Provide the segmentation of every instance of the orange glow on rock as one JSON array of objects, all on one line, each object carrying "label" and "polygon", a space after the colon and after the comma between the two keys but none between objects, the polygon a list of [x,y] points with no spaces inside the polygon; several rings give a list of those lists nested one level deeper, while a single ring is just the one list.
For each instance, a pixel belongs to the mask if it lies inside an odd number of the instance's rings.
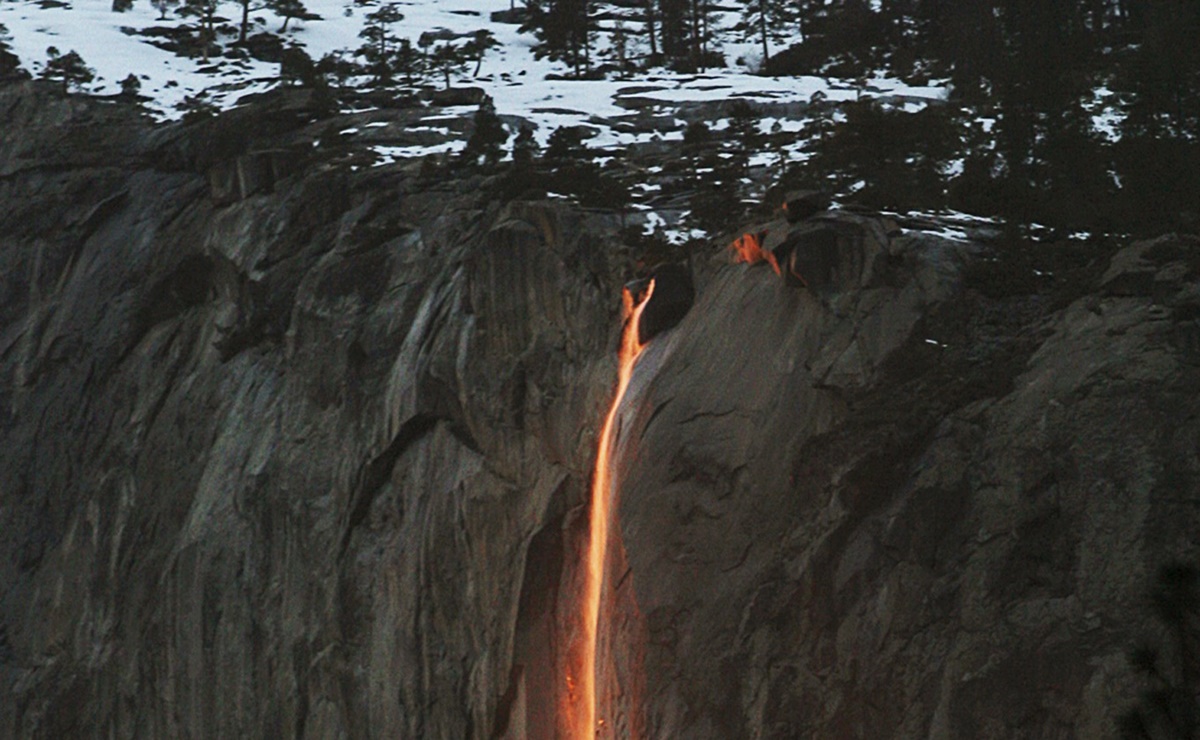
[{"label": "orange glow on rock", "polygon": [[615,394],[600,433],[591,493],[590,524],[582,608],[582,638],[584,642],[577,684],[571,686],[579,700],[570,702],[575,710],[570,722],[575,740],[592,740],[606,721],[597,717],[599,691],[596,684],[597,652],[601,606],[601,595],[608,549],[609,531],[615,497],[611,477],[611,456],[614,440],[617,413],[630,381],[635,363],[645,346],[639,340],[638,326],[642,313],[655,289],[651,280],[643,296],[632,296],[627,288],[622,294],[626,319],[618,355],[618,380]]},{"label": "orange glow on rock", "polygon": [[735,263],[756,264],[762,262],[768,262],[777,274],[782,274],[777,260],[774,254],[762,248],[762,235],[753,233],[745,233],[730,245],[730,249],[733,253]]}]

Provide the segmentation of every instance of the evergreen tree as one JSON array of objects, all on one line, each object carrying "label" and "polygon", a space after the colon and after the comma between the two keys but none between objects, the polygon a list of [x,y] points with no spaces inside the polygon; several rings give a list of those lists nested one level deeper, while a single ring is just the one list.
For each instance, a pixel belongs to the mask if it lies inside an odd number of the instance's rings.
[{"label": "evergreen tree", "polygon": [[714,40],[713,28],[716,9],[712,0],[690,0],[689,11],[689,51],[685,68],[704,70],[716,63],[721,66],[724,62],[718,62],[712,44]]},{"label": "evergreen tree", "polygon": [[715,151],[702,157],[694,173],[689,202],[688,222],[712,236],[733,230],[745,219],[746,210],[741,198],[741,182],[742,170],[734,163],[721,157]]},{"label": "evergreen tree", "polygon": [[649,48],[649,57],[648,61],[649,65],[654,65],[659,63],[660,56],[659,52],[657,27],[658,17],[658,7],[657,0],[645,0],[644,9],[644,26]]},{"label": "evergreen tree", "polygon": [[514,164],[517,168],[524,167],[531,168],[538,151],[538,146],[533,133],[533,127],[522,125],[514,139],[512,156]]},{"label": "evergreen tree", "polygon": [[348,59],[340,52],[329,52],[322,56],[316,63],[314,71],[316,78],[327,82],[331,80],[338,85],[344,85],[348,79],[360,72],[358,65]]},{"label": "evergreen tree", "polygon": [[282,50],[280,58],[280,76],[283,81],[293,84],[313,85],[315,81],[315,64],[303,47],[297,44],[290,44]]},{"label": "evergreen tree", "polygon": [[446,42],[440,44],[433,48],[429,56],[429,63],[431,70],[443,76],[446,90],[451,87],[451,75],[460,71],[465,66],[466,62],[462,49],[450,43]]},{"label": "evergreen tree", "polygon": [[128,76],[120,81],[121,90],[120,95],[125,98],[136,100],[141,90],[141,81],[135,74],[131,73]]},{"label": "evergreen tree", "polygon": [[742,99],[736,99],[725,109],[730,121],[730,131],[734,136],[738,145],[740,155],[746,157],[760,150],[764,142],[764,137],[760,130],[761,114],[749,103]]},{"label": "evergreen tree", "polygon": [[547,147],[543,154],[543,160],[549,165],[558,165],[587,157],[587,148],[583,143],[583,136],[580,128],[572,126],[561,126],[553,131],[548,138]]},{"label": "evergreen tree", "polygon": [[47,79],[60,81],[63,86],[63,92],[68,93],[71,88],[82,88],[94,80],[94,71],[86,65],[78,53],[74,50],[62,55],[56,47],[52,46],[47,48],[48,60],[42,72],[42,76]]},{"label": "evergreen tree", "polygon": [[398,3],[390,2],[377,8],[366,16],[364,26],[358,37],[366,42],[358,49],[358,55],[365,59],[368,71],[375,77],[375,84],[380,85],[390,84],[394,73],[394,62],[393,53],[399,46],[400,40],[391,30],[392,25],[403,20],[404,16],[400,11]]},{"label": "evergreen tree", "polygon": [[396,73],[403,76],[406,84],[410,87],[414,86],[417,80],[423,73],[423,55],[414,47],[409,39],[403,38],[399,43],[393,55],[393,68]]},{"label": "evergreen tree", "polygon": [[609,57],[616,68],[618,77],[622,79],[627,79],[631,66],[629,56],[629,38],[628,29],[624,19],[618,19],[614,25],[609,37],[610,44],[609,49]]},{"label": "evergreen tree", "polygon": [[477,77],[479,75],[483,58],[488,50],[499,47],[499,43],[490,31],[481,29],[475,31],[470,39],[462,46],[461,53],[465,62],[475,62],[475,67],[472,75]]},{"label": "evergreen tree", "polygon": [[1131,132],[1186,138],[1200,136],[1200,46],[1195,42],[1200,36],[1200,3],[1193,0],[1161,0],[1148,4],[1141,16],[1144,20],[1130,64],[1122,76],[1121,85],[1136,96],[1126,128]]},{"label": "evergreen tree", "polygon": [[535,55],[562,61],[572,66],[577,77],[581,76],[590,66],[590,53],[595,30],[594,21],[591,16],[589,0],[528,0],[526,21],[520,30],[533,32],[539,43],[534,47]]},{"label": "evergreen tree", "polygon": [[737,26],[747,40],[756,39],[762,47],[762,65],[765,66],[770,56],[770,41],[780,36],[785,29],[796,20],[795,5],[785,0],[745,0],[741,12],[740,22]]},{"label": "evergreen tree", "polygon": [[267,3],[255,3],[250,0],[236,0],[241,9],[241,14],[239,26],[238,41],[239,44],[244,44],[247,38],[250,19],[250,14],[270,7]]},{"label": "evergreen tree", "polygon": [[218,108],[207,96],[203,91],[197,94],[185,96],[182,101],[176,104],[175,108],[183,113],[183,122],[191,122],[207,119],[216,115]]},{"label": "evergreen tree", "polygon": [[522,125],[513,141],[512,154],[513,164],[496,183],[495,196],[503,201],[509,201],[516,198],[529,197],[537,199],[544,198],[546,179],[538,174],[535,168],[535,159],[539,149],[531,126]]},{"label": "evergreen tree", "polygon": [[200,25],[199,41],[201,46],[202,59],[207,63],[210,57],[210,47],[216,42],[216,28],[217,13],[222,0],[183,0],[183,4],[180,10],[180,14],[189,17],[195,17]]},{"label": "evergreen tree", "polygon": [[462,155],[463,161],[477,165],[482,158],[484,165],[493,166],[498,163],[502,155],[502,147],[510,137],[496,113],[493,102],[490,97],[485,97],[479,106],[473,120],[473,129]]},{"label": "evergreen tree", "polygon": [[689,52],[689,25],[688,20],[689,0],[658,0],[659,6],[659,35],[661,43],[661,51],[667,62],[676,65],[682,60],[686,60]]},{"label": "evergreen tree", "polygon": [[278,32],[281,33],[286,33],[290,21],[294,19],[309,19],[310,15],[302,0],[266,0],[266,6],[270,9],[278,16],[283,18],[284,22]]},{"label": "evergreen tree", "polygon": [[18,79],[28,76],[21,67],[19,58],[13,54],[9,45],[10,37],[7,28],[0,23],[0,81]]}]

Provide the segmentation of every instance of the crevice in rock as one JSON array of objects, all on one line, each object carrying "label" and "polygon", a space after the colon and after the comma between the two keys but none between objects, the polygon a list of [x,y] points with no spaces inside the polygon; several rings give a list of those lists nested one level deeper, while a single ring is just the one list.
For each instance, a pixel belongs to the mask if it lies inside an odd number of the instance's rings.
[{"label": "crevice in rock", "polygon": [[532,537],[527,552],[514,638],[513,664],[508,685],[499,700],[492,738],[524,738],[528,740],[550,740],[555,737],[558,675],[556,670],[560,649],[557,643],[556,616],[564,562],[563,518],[553,517]]},{"label": "crevice in rock", "polygon": [[435,427],[439,419],[425,414],[418,414],[405,421],[396,435],[384,450],[369,461],[361,469],[355,486],[340,546],[340,554],[344,554],[352,533],[365,519],[375,498],[389,479],[397,461],[403,453]]},{"label": "crevice in rock", "polygon": [[212,295],[215,265],[212,259],[203,255],[191,255],[186,257],[164,278],[149,291],[149,297],[139,310],[137,320],[139,340],[151,327],[175,317],[189,309],[204,304]]},{"label": "crevice in rock", "polygon": [[642,428],[640,438],[644,438],[651,427],[662,411],[666,409],[673,399],[669,398],[657,405]]}]

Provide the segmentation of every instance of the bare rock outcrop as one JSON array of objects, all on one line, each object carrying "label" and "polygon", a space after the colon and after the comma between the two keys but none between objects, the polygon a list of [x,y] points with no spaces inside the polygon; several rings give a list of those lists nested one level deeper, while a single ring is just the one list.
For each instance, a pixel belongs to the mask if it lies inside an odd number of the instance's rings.
[{"label": "bare rock outcrop", "polygon": [[[0,88],[0,179],[0,737],[555,737],[575,619],[587,492],[598,427],[612,392],[622,284],[636,276],[613,219],[558,203],[488,201],[477,175],[424,181],[402,166],[371,168],[323,157],[311,144],[328,126],[292,92],[209,122],[154,127],[125,108],[60,96],[45,85],[24,82]],[[621,500],[608,596],[615,609],[606,631],[605,732],[648,737],[1107,737],[1142,687],[1124,655],[1136,641],[1159,639],[1144,597],[1160,564],[1197,561],[1200,305],[1197,240],[1175,235],[1118,249],[981,245],[906,232],[880,217],[828,211],[783,227],[795,253],[830,267],[820,286],[797,287],[764,266],[734,265],[719,248],[684,275],[641,357],[620,415],[616,468]]]},{"label": "bare rock outcrop", "polygon": [[1136,701],[1140,687],[1126,656],[1139,641],[1169,643],[1151,617],[1147,596],[1158,567],[1197,560],[1198,492],[1197,309],[1200,305],[1195,238],[1171,236],[1120,250],[1102,275],[1099,255],[1041,278],[1012,254],[990,263],[933,240],[894,240],[880,249],[888,265],[831,308],[788,288],[767,269],[722,272],[702,293],[702,301],[658,351],[630,418],[621,478],[623,528],[633,587],[646,624],[644,651],[648,737],[1115,737],[1118,716]]}]

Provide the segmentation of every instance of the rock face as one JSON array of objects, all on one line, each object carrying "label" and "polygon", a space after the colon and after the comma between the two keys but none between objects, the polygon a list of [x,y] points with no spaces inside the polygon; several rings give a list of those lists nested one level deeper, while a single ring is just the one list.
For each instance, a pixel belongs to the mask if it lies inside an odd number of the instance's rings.
[{"label": "rock face", "polygon": [[[0,164],[0,736],[24,737],[555,737],[574,620],[590,463],[613,380],[621,284],[634,276],[610,220],[556,203],[489,204],[475,180],[419,181],[399,167],[359,169],[301,154],[324,126],[299,106],[253,110],[195,125],[154,128],[121,109],[61,97],[34,82],[0,89]],[[765,266],[731,265],[721,249],[695,263],[695,305],[644,350],[621,413],[617,466],[622,542],[610,565],[606,731],[650,737],[1109,737],[1141,686],[1125,655],[1137,641],[1164,642],[1145,599],[1159,565],[1199,560],[1200,242],[1175,235],[1114,250],[1019,246],[997,249],[902,232],[882,218],[833,212],[812,227],[836,233],[836,280],[822,292],[791,286]]]}]

